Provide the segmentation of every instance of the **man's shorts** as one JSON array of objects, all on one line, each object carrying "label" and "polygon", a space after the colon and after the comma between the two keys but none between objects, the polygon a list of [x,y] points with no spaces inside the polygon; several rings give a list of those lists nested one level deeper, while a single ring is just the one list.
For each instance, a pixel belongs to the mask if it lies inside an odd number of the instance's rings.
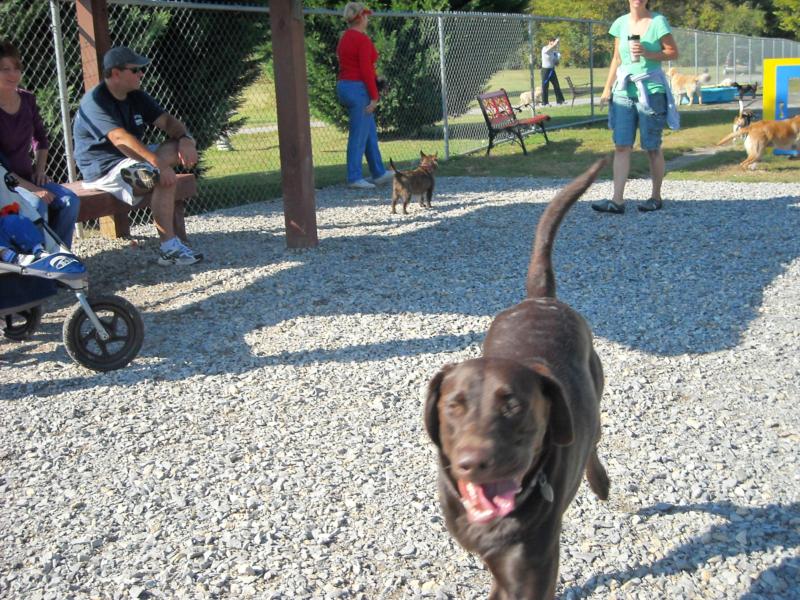
[{"label": "man's shorts", "polygon": [[666,124],[667,102],[665,93],[654,93],[649,95],[649,109],[640,104],[637,99],[619,95],[614,95],[609,110],[608,124],[613,131],[613,141],[616,146],[633,146],[637,128],[640,133],[640,144],[643,150],[656,150],[661,147],[662,139],[662,132]]},{"label": "man's shorts", "polygon": [[[108,192],[120,200],[133,207],[139,204],[142,200],[144,196],[134,196],[132,187],[122,179],[121,172],[122,169],[145,161],[129,158],[124,158],[117,163],[102,177],[91,182],[83,181],[82,186],[87,189],[94,189]],[[148,145],[148,149],[155,152],[159,145]]]}]

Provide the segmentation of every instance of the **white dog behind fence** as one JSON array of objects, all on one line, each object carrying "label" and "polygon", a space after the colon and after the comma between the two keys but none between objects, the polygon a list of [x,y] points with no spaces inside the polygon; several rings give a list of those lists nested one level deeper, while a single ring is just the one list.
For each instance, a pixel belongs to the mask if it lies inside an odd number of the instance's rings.
[{"label": "white dog behind fence", "polygon": [[519,102],[522,107],[532,107],[536,104],[541,104],[542,97],[542,93],[541,86],[537,86],[534,90],[530,91],[526,91],[521,93],[519,98]]}]

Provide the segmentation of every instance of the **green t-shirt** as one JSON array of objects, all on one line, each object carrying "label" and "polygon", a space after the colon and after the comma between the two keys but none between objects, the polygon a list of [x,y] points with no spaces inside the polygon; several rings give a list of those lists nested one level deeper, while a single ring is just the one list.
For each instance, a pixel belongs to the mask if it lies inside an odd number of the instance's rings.
[{"label": "green t-shirt", "polygon": [[[638,62],[632,62],[629,47],[628,37],[630,33],[630,15],[626,14],[620,17],[610,26],[609,33],[613,36],[619,38],[619,52],[621,59],[621,63],[632,75],[636,75],[661,69],[662,61],[650,60],[641,55]],[[660,42],[661,38],[672,32],[667,19],[662,14],[652,11],[652,20],[645,33],[641,36],[640,43],[646,51],[657,52],[662,50]],[[648,93],[664,92],[666,88],[661,84],[645,80]],[[615,89],[614,93],[620,95],[626,95],[634,98],[638,96],[635,84],[629,83],[625,92]]]}]

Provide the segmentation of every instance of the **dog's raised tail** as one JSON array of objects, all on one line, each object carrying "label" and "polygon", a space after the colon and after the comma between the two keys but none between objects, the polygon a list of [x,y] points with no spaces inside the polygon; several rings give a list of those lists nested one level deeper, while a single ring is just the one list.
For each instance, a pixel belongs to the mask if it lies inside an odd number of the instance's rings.
[{"label": "dog's raised tail", "polygon": [[734,139],[748,134],[750,127],[743,127],[730,134],[727,135],[716,144],[716,146],[721,146]]},{"label": "dog's raised tail", "polygon": [[391,170],[395,172],[397,174],[401,173],[400,172],[396,167],[393,162],[391,158],[390,157],[389,162]]},{"label": "dog's raised tail", "polygon": [[560,224],[563,218],[570,208],[581,196],[596,178],[600,170],[610,161],[607,157],[597,161],[587,170],[564,187],[548,204],[537,225],[533,251],[529,266],[526,284],[527,296],[531,298],[540,297],[555,297],[556,288],[554,272],[552,266],[552,251],[556,234]]}]

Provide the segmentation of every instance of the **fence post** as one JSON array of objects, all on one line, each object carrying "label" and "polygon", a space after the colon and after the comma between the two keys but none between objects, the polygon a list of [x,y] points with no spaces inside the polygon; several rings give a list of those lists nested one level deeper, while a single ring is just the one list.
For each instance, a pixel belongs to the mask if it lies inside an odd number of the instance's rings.
[{"label": "fence post", "polygon": [[287,248],[306,248],[318,246],[318,239],[315,208],[314,180],[308,97],[308,85],[305,58],[305,47],[301,1],[269,0],[270,25],[272,34],[273,62],[274,66],[283,203]]},{"label": "fence post", "polygon": [[59,9],[57,0],[50,0],[50,4],[56,63],[61,117],[65,149],[67,158],[68,178],[70,182],[74,182],[77,178],[73,149],[69,106],[67,97],[68,93],[65,72],[63,44],[63,37]]},{"label": "fence post", "polygon": [[443,16],[439,15],[437,19],[440,60],[440,72],[442,100],[443,129],[444,145],[444,156],[445,160],[449,159],[449,135],[448,112],[449,114],[446,76],[446,70],[445,47],[444,35]]},{"label": "fence post", "polygon": [[535,32],[534,21],[532,17],[528,17],[528,29],[530,44],[530,56],[529,65],[530,85],[530,89],[532,96],[532,111],[535,115],[536,110],[535,89],[535,61],[537,55],[535,41]]},{"label": "fence post", "polygon": [[108,11],[107,0],[76,0],[76,14],[78,26],[84,87],[87,92],[102,81],[102,57],[111,46],[108,25]]},{"label": "fence post", "polygon": [[594,107],[593,63],[593,58],[594,54],[593,49],[593,22],[588,22],[588,38],[589,60],[589,84],[590,106],[590,117],[594,117],[595,112]]},{"label": "fence post", "polygon": [[748,36],[748,84],[752,79],[752,38]]},{"label": "fence post", "polygon": [[736,67],[737,67],[736,44],[736,35],[732,35],[732,58],[733,80],[735,81],[737,80]]},{"label": "fence post", "polygon": [[719,73],[719,34],[715,32],[715,60],[716,78],[716,82],[720,82]]},{"label": "fence post", "polygon": [[698,32],[694,30],[694,54],[695,72],[696,76],[699,72],[698,61]]}]

